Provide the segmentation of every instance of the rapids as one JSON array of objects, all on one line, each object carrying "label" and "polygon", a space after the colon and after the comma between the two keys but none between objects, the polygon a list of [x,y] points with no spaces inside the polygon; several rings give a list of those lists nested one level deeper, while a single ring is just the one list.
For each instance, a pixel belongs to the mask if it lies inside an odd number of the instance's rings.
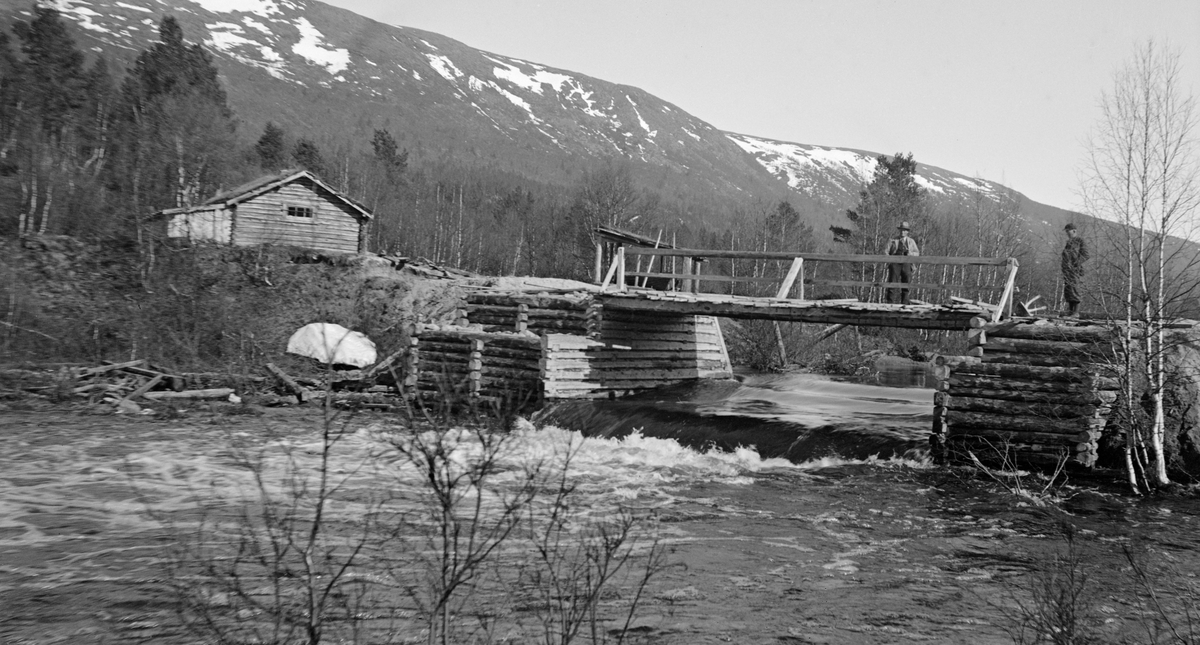
[{"label": "rapids", "polygon": [[[1099,642],[1140,642],[1150,610],[1139,604],[1126,553],[1142,554],[1166,603],[1195,602],[1194,580],[1200,571],[1200,506],[1189,496],[1131,500],[1106,476],[1071,474],[1065,485],[1051,489],[1035,474],[1008,473],[1003,486],[973,473],[932,466],[926,448],[933,395],[919,364],[883,364],[873,384],[846,382],[807,374],[745,375],[736,381],[708,382],[619,400],[561,403],[514,427],[503,472],[518,478],[521,464],[568,455],[578,511],[601,520],[621,508],[652,517],[670,565],[654,578],[634,629],[647,642],[675,645],[702,643],[1006,643],[1034,584],[1063,562],[1065,532],[1074,536],[1090,581],[1087,619]],[[173,420],[47,412],[0,415],[8,443],[0,473],[0,642],[91,642],[196,643],[177,627],[161,584],[171,522],[187,527],[199,507],[220,499],[236,506],[259,496],[244,457],[255,457],[271,495],[287,492],[281,473],[309,473],[320,452],[320,410],[262,410],[258,416],[198,410]],[[384,458],[388,442],[405,435],[396,418],[383,413],[345,417],[330,469],[341,485],[336,512],[360,517],[382,493],[398,501],[421,489],[420,476]],[[467,464],[478,448],[466,435],[451,456]]]},{"label": "rapids", "polygon": [[812,374],[748,374],[735,381],[712,381],[673,387],[614,400],[567,402],[556,403],[535,417],[533,422],[575,430],[589,437],[620,438],[632,434],[673,440],[692,449],[732,451],[750,446],[762,458],[781,458],[797,464],[835,460],[904,459],[918,463],[928,459],[928,438],[932,417],[933,391],[915,386],[924,384],[924,372],[901,369],[886,372],[890,381],[910,387],[894,387],[839,381]]}]

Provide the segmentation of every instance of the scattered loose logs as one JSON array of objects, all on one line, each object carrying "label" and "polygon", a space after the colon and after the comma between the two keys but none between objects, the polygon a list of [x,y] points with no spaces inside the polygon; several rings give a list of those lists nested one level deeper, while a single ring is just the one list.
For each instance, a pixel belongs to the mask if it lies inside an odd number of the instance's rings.
[{"label": "scattered loose logs", "polygon": [[1039,320],[976,326],[969,334],[974,345],[969,356],[940,361],[946,368],[936,396],[933,444],[953,461],[970,462],[972,453],[984,463],[1056,465],[1063,460],[1087,467],[1095,465],[1098,443],[1116,398],[1119,385],[1111,366],[1118,359],[1116,330],[1101,325]]}]

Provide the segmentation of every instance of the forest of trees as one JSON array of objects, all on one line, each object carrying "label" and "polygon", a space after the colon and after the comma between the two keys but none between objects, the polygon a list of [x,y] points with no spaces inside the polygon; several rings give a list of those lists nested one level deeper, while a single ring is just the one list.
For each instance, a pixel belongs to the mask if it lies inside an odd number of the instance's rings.
[{"label": "forest of trees", "polygon": [[[308,168],[376,213],[368,237],[369,249],[377,253],[418,257],[476,272],[584,278],[590,276],[593,229],[598,223],[621,227],[678,244],[732,249],[881,251],[898,220],[909,219],[927,254],[1000,255],[1023,252],[1019,214],[1014,195],[978,195],[970,218],[937,210],[913,180],[917,164],[912,155],[880,156],[876,179],[863,190],[861,204],[849,212],[848,227],[831,231],[846,244],[831,248],[830,234],[807,225],[820,214],[799,211],[793,203],[756,200],[724,210],[722,231],[693,226],[699,206],[668,199],[639,183],[640,168],[627,159],[580,160],[573,185],[546,184],[493,166],[473,167],[429,158],[415,165],[397,143],[397,132],[369,126],[363,139],[323,140],[269,120],[261,132],[240,131],[211,57],[200,45],[189,44],[177,21],[168,16],[159,24],[159,39],[137,55],[129,69],[119,69],[101,57],[85,56],[71,37],[67,24],[53,8],[34,6],[32,20],[14,24],[15,39],[0,33],[0,230],[5,235],[61,234],[128,243],[153,259],[151,216],[161,209],[197,204],[219,191],[284,168]],[[728,266],[726,272],[769,270]]]},{"label": "forest of trees", "polygon": [[[308,168],[376,213],[368,239],[370,251],[417,257],[481,273],[587,277],[591,264],[591,231],[600,223],[661,235],[665,231],[681,244],[705,235],[688,227],[688,209],[637,185],[633,163],[617,158],[596,162],[581,161],[574,186],[546,184],[501,169],[432,161],[414,167],[390,130],[373,128],[368,140],[316,141],[312,136],[269,121],[261,132],[241,132],[211,57],[200,45],[189,44],[178,22],[168,15],[159,24],[159,39],[137,55],[130,69],[118,69],[101,56],[85,56],[71,36],[67,24],[53,8],[34,5],[32,20],[15,22],[12,39],[0,31],[0,230],[5,235],[67,234],[87,239],[129,243],[151,258],[153,253],[151,217],[159,210],[199,203],[224,189],[284,168]],[[778,206],[752,205],[729,221],[765,220]],[[756,246],[755,233],[727,233],[736,245]]]}]

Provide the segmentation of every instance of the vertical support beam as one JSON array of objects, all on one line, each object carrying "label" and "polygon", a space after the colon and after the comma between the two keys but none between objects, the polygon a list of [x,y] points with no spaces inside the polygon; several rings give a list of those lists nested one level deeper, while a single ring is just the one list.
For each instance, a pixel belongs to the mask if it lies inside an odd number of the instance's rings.
[{"label": "vertical support beam", "polygon": [[688,256],[683,258],[684,265],[683,270],[683,274],[687,277],[683,278],[681,291],[686,293],[688,292],[692,292],[693,288],[692,286],[693,282],[692,276],[694,269],[694,261],[692,257]]},{"label": "vertical support beam", "polygon": [[472,350],[470,354],[468,363],[469,375],[469,397],[475,397],[479,396],[481,385],[482,361],[482,353],[484,346],[484,340],[473,340],[471,343]]},{"label": "vertical support beam", "polygon": [[1009,258],[1007,262],[1008,274],[1006,284],[1001,299],[992,315],[991,322],[999,322],[1006,309],[1011,317],[1011,300],[1012,300],[1016,274],[1018,269],[1018,261],[1014,258]]},{"label": "vertical support beam", "polygon": [[405,395],[410,397],[416,394],[419,378],[419,337],[415,334],[410,337],[409,342],[410,347],[406,357],[405,370],[405,375],[402,387]]},{"label": "vertical support beam", "polygon": [[597,239],[595,243],[595,248],[594,269],[593,273],[594,277],[594,282],[597,284],[601,284],[603,279],[602,273],[603,249],[603,243],[601,240]]},{"label": "vertical support beam", "polygon": [[528,326],[528,319],[529,317],[527,304],[522,303],[517,305],[515,325],[515,331],[519,333],[527,331]]},{"label": "vertical support beam", "polygon": [[625,250],[624,246],[618,246],[617,251],[616,263],[617,265],[617,274],[616,278],[618,286],[618,291],[623,292],[627,291],[626,284]]},{"label": "vertical support beam", "polygon": [[601,285],[601,291],[605,291],[613,279],[618,269],[619,263],[619,258],[615,253],[613,259],[613,260],[605,277]]},{"label": "vertical support beam", "polygon": [[[797,279],[801,274],[803,266],[803,258],[797,256],[793,261],[785,278],[776,296],[777,299],[787,299],[792,288]],[[801,282],[801,294],[800,299],[803,300],[803,287]]]}]

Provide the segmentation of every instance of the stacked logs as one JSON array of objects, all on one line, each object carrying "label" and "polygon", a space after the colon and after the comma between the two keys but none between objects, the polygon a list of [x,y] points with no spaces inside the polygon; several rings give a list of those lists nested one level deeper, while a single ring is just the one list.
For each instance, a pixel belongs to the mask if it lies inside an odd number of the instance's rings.
[{"label": "stacked logs", "polygon": [[498,294],[490,293],[471,294],[467,298],[466,308],[459,312],[461,326],[479,325],[486,331],[532,332],[541,335],[549,333],[592,336],[598,332],[601,314],[600,305],[594,302],[589,293],[578,292],[561,294],[539,293]]},{"label": "stacked logs", "polygon": [[938,361],[948,368],[935,396],[934,443],[951,461],[971,461],[972,455],[984,462],[1056,466],[1063,461],[1089,467],[1096,463],[1098,443],[1120,388],[1112,368],[1116,358],[1113,329],[1098,325],[1039,320],[978,325],[972,331],[974,345],[968,357]]},{"label": "stacked logs", "polygon": [[605,311],[600,334],[594,338],[547,334],[543,346],[543,375],[547,398],[597,398],[622,395],[701,378],[727,378],[733,376],[728,356],[716,319],[708,316],[681,315],[668,318],[660,315],[648,322],[642,314],[609,309]]},{"label": "stacked logs", "polygon": [[508,408],[539,404],[541,399],[541,339],[532,333],[489,332],[453,326],[418,325],[412,333],[406,366],[405,393],[421,400],[447,402],[454,406],[484,403]]}]

